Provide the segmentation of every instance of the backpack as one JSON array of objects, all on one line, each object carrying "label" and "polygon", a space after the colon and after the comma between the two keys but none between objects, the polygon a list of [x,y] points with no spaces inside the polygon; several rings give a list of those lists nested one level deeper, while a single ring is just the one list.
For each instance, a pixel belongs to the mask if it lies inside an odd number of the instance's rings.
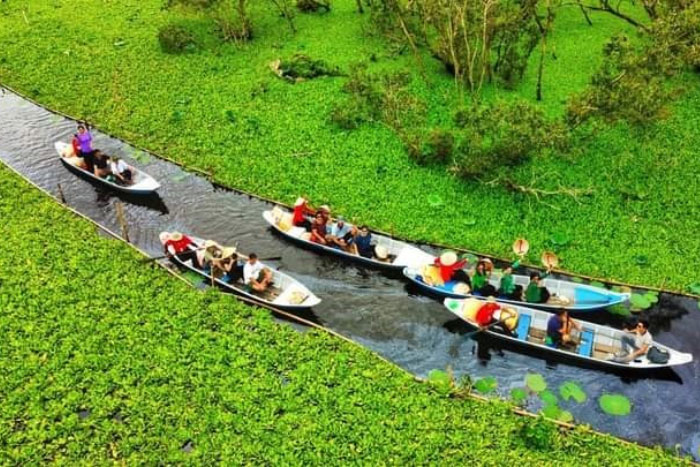
[{"label": "backpack", "polygon": [[647,353],[647,358],[651,363],[660,364],[664,364],[669,361],[670,355],[668,351],[662,350],[655,346],[651,346]]}]

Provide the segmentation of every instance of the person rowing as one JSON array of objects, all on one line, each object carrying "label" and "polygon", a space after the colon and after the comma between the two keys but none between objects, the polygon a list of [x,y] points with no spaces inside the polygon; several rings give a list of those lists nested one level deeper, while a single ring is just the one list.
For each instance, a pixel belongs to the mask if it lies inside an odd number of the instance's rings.
[{"label": "person rowing", "polygon": [[111,174],[109,166],[109,157],[105,154],[98,150],[94,150],[93,153],[94,175],[100,178],[105,178]]},{"label": "person rowing", "polygon": [[82,157],[85,163],[87,170],[92,173],[94,172],[94,151],[92,147],[92,136],[84,124],[79,124],[77,128],[77,133],[73,136],[77,141],[79,148],[79,154],[76,156]]},{"label": "person rowing", "polygon": [[434,260],[434,265],[438,267],[440,276],[443,282],[446,283],[450,281],[462,282],[471,287],[471,281],[468,274],[463,268],[469,261],[465,258],[459,259],[456,253],[452,251],[444,251],[439,257]]},{"label": "person rowing", "polygon": [[550,317],[547,323],[547,328],[546,332],[545,345],[555,348],[559,348],[563,346],[568,346],[575,345],[571,336],[571,331],[576,328],[579,332],[582,330],[582,326],[576,321],[569,317],[568,311],[562,308],[557,310],[555,314]]},{"label": "person rowing", "polygon": [[161,240],[163,244],[165,254],[176,256],[180,261],[184,262],[190,259],[195,267],[201,269],[201,263],[195,250],[197,246],[191,238],[177,231],[172,233],[164,232],[161,235]]},{"label": "person rowing", "polygon": [[513,331],[516,325],[518,317],[517,311],[507,308],[503,308],[498,304],[493,296],[489,296],[486,303],[483,304],[476,313],[475,320],[481,331],[485,330],[492,326],[496,326],[500,327],[503,333],[510,336],[514,335]]}]

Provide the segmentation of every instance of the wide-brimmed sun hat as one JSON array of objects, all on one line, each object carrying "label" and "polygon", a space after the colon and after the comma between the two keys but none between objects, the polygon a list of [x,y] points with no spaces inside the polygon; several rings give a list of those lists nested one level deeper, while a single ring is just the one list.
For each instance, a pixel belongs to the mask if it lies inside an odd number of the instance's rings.
[{"label": "wide-brimmed sun hat", "polygon": [[487,302],[491,303],[495,303],[496,301],[495,297],[491,295],[489,297],[488,295]]},{"label": "wide-brimmed sun hat", "polygon": [[451,266],[455,264],[457,262],[458,258],[456,253],[452,251],[444,251],[440,256],[440,263],[444,266]]},{"label": "wide-brimmed sun hat", "polygon": [[319,211],[325,211],[330,213],[331,210],[329,206],[325,204],[320,206],[319,207]]},{"label": "wide-brimmed sun hat", "polygon": [[387,259],[388,257],[388,250],[385,246],[381,245],[377,245],[376,247],[375,245],[375,253],[378,259],[383,260]]},{"label": "wide-brimmed sun hat", "polygon": [[453,290],[454,293],[465,295],[469,294],[471,290],[468,284],[467,284],[463,282],[459,282],[454,285]]},{"label": "wide-brimmed sun hat", "polygon": [[171,236],[170,232],[164,231],[159,234],[159,239],[162,244],[164,244],[169,240]]},{"label": "wide-brimmed sun hat", "polygon": [[236,252],[236,248],[234,247],[224,247],[223,249],[222,247],[221,259],[225,259],[230,257],[234,255]]},{"label": "wide-brimmed sun hat", "polygon": [[182,240],[183,236],[182,233],[178,232],[179,231],[175,231],[171,233],[170,232],[169,239],[173,241],[178,241]]},{"label": "wide-brimmed sun hat", "polygon": [[303,205],[306,201],[307,200],[303,197],[300,197],[295,201],[294,206],[299,206]]}]

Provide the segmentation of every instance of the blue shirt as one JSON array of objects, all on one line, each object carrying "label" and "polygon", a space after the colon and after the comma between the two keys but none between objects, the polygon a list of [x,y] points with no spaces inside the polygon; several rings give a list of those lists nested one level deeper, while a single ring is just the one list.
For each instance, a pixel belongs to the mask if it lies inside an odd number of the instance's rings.
[{"label": "blue shirt", "polygon": [[334,236],[340,239],[344,237],[350,232],[351,228],[348,224],[343,223],[342,227],[339,227],[338,223],[337,223],[333,225],[331,233]]},{"label": "blue shirt", "polygon": [[547,323],[547,336],[551,337],[552,339],[557,340],[561,339],[561,334],[562,322],[558,315],[554,315],[550,317]]},{"label": "blue shirt", "polygon": [[371,258],[373,254],[372,249],[371,242],[372,238],[371,234],[364,236],[359,234],[355,237],[354,241],[360,255],[364,257]]}]

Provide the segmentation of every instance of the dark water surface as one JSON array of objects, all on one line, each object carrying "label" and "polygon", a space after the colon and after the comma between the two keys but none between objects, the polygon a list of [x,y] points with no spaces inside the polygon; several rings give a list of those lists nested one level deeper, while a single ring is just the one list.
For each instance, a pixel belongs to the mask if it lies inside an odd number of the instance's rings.
[{"label": "dark water surface", "polygon": [[[264,223],[260,213],[270,205],[257,199],[214,187],[211,183],[172,164],[138,152],[120,141],[93,131],[94,147],[124,156],[127,161],[144,169],[162,184],[158,195],[149,197],[124,196],[104,189],[76,176],[63,167],[54,150],[54,141],[68,140],[75,130],[74,122],[55,115],[0,88],[0,158],[40,186],[57,196],[59,183],[69,205],[110,229],[119,232],[114,203],[123,201],[131,239],[138,247],[154,255],[162,254],[157,235],[163,230],[179,230],[228,244],[237,243],[242,252],[256,252],[261,256],[281,256],[282,260],[273,263],[303,282],[324,301],[308,315],[318,322],[381,354],[414,374],[425,377],[431,369],[443,369],[450,365],[458,376],[468,374],[475,378],[492,375],[498,382],[497,394],[507,397],[512,388],[523,386],[525,374],[532,372],[541,373],[555,394],[561,382],[577,381],[588,394],[588,400],[582,404],[561,401],[561,407],[572,412],[577,421],[631,440],[673,447],[679,445],[682,452],[700,459],[700,362],[700,313],[695,300],[663,293],[658,304],[645,314],[652,320],[651,332],[656,340],[682,351],[694,353],[695,361],[672,371],[647,376],[621,375],[554,362],[506,349],[499,351],[497,344],[487,337],[470,338],[462,336],[470,330],[436,301],[419,295],[399,278],[359,267],[294,246],[273,234]],[[633,403],[632,413],[624,418],[605,415],[598,406],[598,397],[607,392],[625,394]],[[621,319],[604,312],[580,317],[619,327]],[[527,408],[536,412],[540,407],[539,399],[532,397]]]}]

